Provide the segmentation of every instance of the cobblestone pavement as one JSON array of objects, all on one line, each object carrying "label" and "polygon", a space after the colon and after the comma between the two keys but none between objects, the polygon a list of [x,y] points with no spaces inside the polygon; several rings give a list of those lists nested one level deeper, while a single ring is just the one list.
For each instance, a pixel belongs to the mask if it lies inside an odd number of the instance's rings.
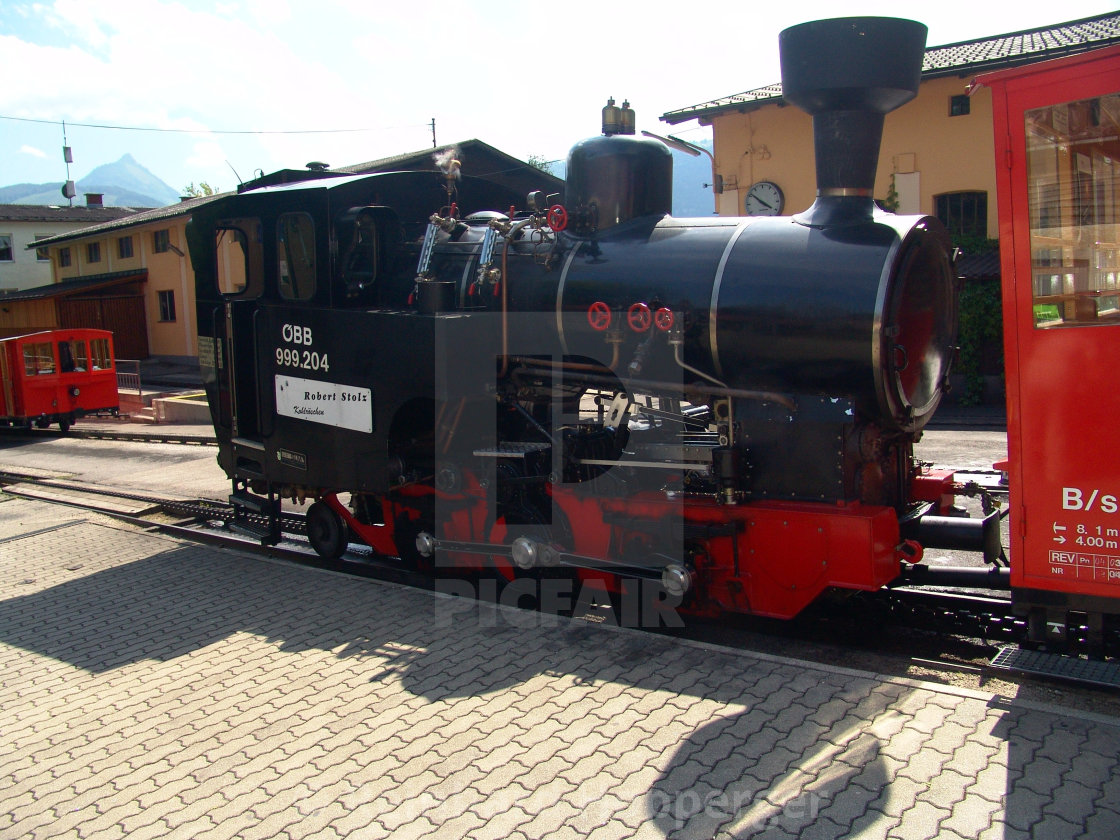
[{"label": "cobblestone pavement", "polygon": [[61,507],[0,498],[0,837],[165,838],[549,838],[873,837],[921,838],[1120,837],[1120,720],[1077,715],[969,692],[539,616],[252,558],[135,531]]}]

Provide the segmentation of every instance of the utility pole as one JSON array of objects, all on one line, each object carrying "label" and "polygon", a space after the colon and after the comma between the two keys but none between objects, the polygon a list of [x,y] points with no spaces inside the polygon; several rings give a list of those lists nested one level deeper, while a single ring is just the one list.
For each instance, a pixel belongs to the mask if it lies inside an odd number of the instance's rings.
[{"label": "utility pole", "polygon": [[433,148],[437,148],[436,133],[436,125],[435,118],[433,117],[430,124],[432,133],[432,138]]},{"label": "utility pole", "polygon": [[73,199],[76,193],[74,184],[70,177],[70,165],[73,161],[71,148],[67,142],[65,120],[62,121],[63,143],[63,155],[66,166],[66,180],[61,191],[63,195],[69,202],[69,206],[73,206]]}]

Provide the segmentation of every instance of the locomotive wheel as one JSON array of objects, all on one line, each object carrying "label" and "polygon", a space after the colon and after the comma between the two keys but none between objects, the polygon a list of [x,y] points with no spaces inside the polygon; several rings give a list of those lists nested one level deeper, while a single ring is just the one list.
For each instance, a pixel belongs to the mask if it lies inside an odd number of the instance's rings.
[{"label": "locomotive wheel", "polygon": [[308,539],[315,552],[325,559],[333,560],[338,558],[345,552],[347,545],[347,529],[338,514],[323,502],[316,501],[309,508],[306,515],[306,526]]},{"label": "locomotive wheel", "polygon": [[70,420],[65,418],[59,420],[59,428],[64,434],[68,432],[72,425]]}]

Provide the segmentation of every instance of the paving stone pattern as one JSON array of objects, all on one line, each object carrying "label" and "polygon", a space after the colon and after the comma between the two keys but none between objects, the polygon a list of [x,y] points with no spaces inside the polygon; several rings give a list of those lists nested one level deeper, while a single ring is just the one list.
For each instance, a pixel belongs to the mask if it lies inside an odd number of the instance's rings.
[{"label": "paving stone pattern", "polygon": [[917,838],[1120,837],[1120,730],[1109,720],[1020,705],[976,692],[958,691],[507,610],[181,543],[11,498],[0,510],[0,838],[449,838]]}]

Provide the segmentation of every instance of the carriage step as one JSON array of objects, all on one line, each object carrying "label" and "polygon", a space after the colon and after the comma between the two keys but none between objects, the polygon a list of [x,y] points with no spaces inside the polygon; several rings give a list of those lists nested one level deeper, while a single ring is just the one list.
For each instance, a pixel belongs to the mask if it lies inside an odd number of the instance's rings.
[{"label": "carriage step", "polygon": [[1120,663],[1090,660],[1039,651],[1026,650],[1014,647],[1004,647],[995,655],[990,664],[993,668],[1039,676],[1050,677],[1100,686],[1120,687]]}]

